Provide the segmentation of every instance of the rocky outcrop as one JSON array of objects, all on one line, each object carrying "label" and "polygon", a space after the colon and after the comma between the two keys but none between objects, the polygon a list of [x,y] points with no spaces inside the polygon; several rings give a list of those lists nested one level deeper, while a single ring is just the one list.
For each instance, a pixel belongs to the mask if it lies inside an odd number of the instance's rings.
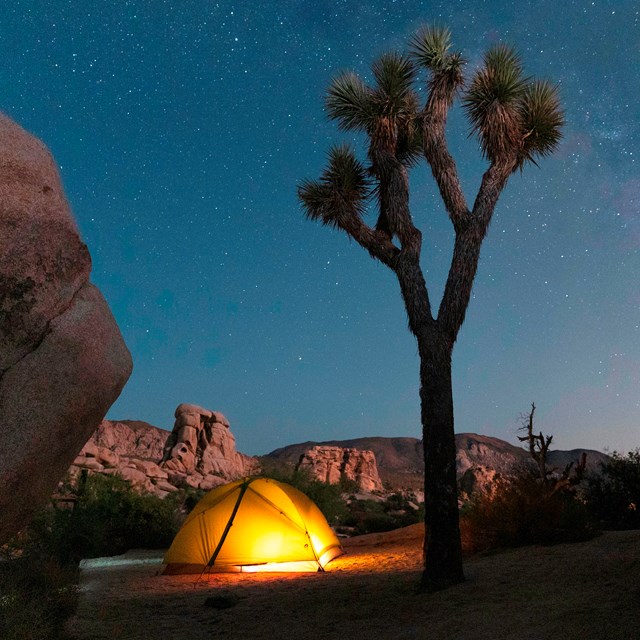
[{"label": "rocky outcrop", "polygon": [[383,490],[383,485],[378,472],[375,455],[372,451],[330,446],[314,446],[301,454],[296,469],[308,472],[312,478],[330,484],[335,484],[345,481],[355,484],[360,492],[370,493]]},{"label": "rocky outcrop", "polygon": [[461,501],[465,501],[475,494],[492,494],[496,488],[502,475],[493,468],[482,465],[474,465],[467,468],[458,478],[459,497]]},{"label": "rocky outcrop", "polygon": [[176,408],[174,428],[165,445],[161,466],[169,473],[171,481],[178,486],[190,486],[208,490],[228,481],[251,474],[257,470],[255,460],[236,451],[235,438],[229,429],[229,423],[223,414],[194,405],[183,403]]},{"label": "rocky outcrop", "polygon": [[87,248],[81,240],[65,198],[54,161],[44,145],[5,116],[0,115],[0,235],[2,246],[0,253],[0,543],[27,523],[35,509],[47,500],[67,468],[117,397],[132,371],[131,358],[109,308],[99,291],[89,283],[91,260]]},{"label": "rocky outcrop", "polygon": [[142,421],[112,421],[104,420],[92,435],[87,445],[109,450],[117,455],[144,460],[150,460],[156,462],[161,460],[168,435],[167,431]]},{"label": "rocky outcrop", "polygon": [[144,422],[136,421],[113,422],[104,419],[83,447],[69,470],[71,477],[75,478],[84,470],[93,473],[117,475],[128,481],[136,488],[164,496],[178,489],[167,482],[168,474],[158,465],[169,432]]},{"label": "rocky outcrop", "polygon": [[491,468],[502,473],[509,473],[518,468],[529,464],[527,451],[499,439],[475,434],[456,434],[456,471],[459,478],[470,469],[478,467]]},{"label": "rocky outcrop", "polygon": [[187,404],[180,404],[176,410],[174,429],[171,433],[143,422],[130,421],[114,422],[104,420],[82,449],[70,469],[71,477],[76,476],[83,470],[93,473],[116,474],[128,481],[135,487],[162,497],[181,488],[194,488],[208,490],[225,483],[258,472],[257,459],[236,452],[235,439],[223,414]]}]

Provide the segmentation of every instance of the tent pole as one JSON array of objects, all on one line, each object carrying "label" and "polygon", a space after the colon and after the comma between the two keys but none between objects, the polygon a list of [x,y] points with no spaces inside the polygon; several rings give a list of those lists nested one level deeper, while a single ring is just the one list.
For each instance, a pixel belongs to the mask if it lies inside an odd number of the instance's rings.
[{"label": "tent pole", "polygon": [[212,567],[233,524],[233,522],[243,498],[249,485],[254,479],[247,479],[241,486],[239,495],[230,517],[224,530],[219,542],[206,567]]},{"label": "tent pole", "polygon": [[305,525],[305,533],[309,542],[312,552],[317,563],[319,568],[318,569],[319,572],[325,572],[324,568],[322,566],[319,561],[319,559],[315,551],[312,541],[308,532]]}]

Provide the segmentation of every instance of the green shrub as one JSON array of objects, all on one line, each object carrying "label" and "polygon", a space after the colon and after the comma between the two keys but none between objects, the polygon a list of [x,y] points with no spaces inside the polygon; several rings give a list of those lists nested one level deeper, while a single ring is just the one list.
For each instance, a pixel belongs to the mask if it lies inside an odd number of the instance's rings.
[{"label": "green shrub", "polygon": [[387,531],[417,523],[424,520],[424,506],[418,507],[401,492],[389,495],[385,500],[357,499],[352,495],[348,505],[348,514],[341,524],[346,527],[355,535]]},{"label": "green shrub", "polygon": [[289,484],[306,495],[318,506],[330,525],[335,526],[341,524],[347,514],[347,504],[342,494],[341,486],[328,484],[311,478],[309,474],[302,470],[293,471],[290,467],[278,467],[271,466],[268,471],[263,469],[266,477]]},{"label": "green shrub", "polygon": [[592,473],[587,476],[587,484],[584,495],[591,513],[604,528],[611,529],[640,529],[640,449],[636,449],[624,456],[614,451],[609,461],[601,464],[600,473]]},{"label": "green shrub", "polygon": [[97,474],[88,476],[79,484],[77,500],[73,509],[50,508],[39,513],[29,527],[26,544],[27,548],[50,554],[63,563],[78,561],[83,558],[118,555],[132,548],[163,548],[169,546],[178,529],[181,495],[174,494],[163,499],[133,490],[127,482],[117,477]]},{"label": "green shrub", "polygon": [[461,535],[465,552],[471,553],[503,547],[514,547],[531,544],[553,544],[563,542],[573,542],[588,539],[594,535],[595,531],[585,505],[570,491],[555,491],[533,476],[524,472],[514,480],[503,480],[497,484],[493,493],[477,495],[462,508],[460,516]]},{"label": "green shrub", "polygon": [[[367,533],[387,531],[412,524],[424,520],[424,506],[417,507],[415,496],[401,492],[390,495],[386,500],[360,499],[355,498],[358,487],[354,481],[343,481],[337,484],[330,484],[312,479],[306,470],[293,471],[290,467],[272,465],[263,470],[267,476],[276,480],[290,484],[307,495],[320,508],[330,525],[340,531],[356,535]],[[349,499],[344,498],[349,494]]]}]

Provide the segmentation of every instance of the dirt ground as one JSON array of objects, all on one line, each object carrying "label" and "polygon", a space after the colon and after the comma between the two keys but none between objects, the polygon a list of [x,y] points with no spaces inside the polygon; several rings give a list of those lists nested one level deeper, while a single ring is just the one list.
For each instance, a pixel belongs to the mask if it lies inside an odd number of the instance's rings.
[{"label": "dirt ground", "polygon": [[81,572],[81,597],[77,614],[68,629],[79,640],[123,639],[138,640],[165,638],[173,640],[235,639],[356,640],[454,639],[459,640],[640,640],[640,531],[607,533],[589,542],[551,547],[530,547],[470,558],[465,565],[467,582],[437,594],[420,594],[416,588],[420,577],[422,530],[421,524],[385,534],[373,534],[347,540],[344,555],[329,564],[325,573],[285,574],[220,574],[208,576],[161,576],[161,553],[133,552],[84,567]]}]

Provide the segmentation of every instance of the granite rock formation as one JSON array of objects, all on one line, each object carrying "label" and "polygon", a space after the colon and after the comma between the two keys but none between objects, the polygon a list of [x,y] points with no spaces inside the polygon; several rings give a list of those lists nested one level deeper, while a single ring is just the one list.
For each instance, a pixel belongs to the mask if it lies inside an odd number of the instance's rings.
[{"label": "granite rock formation", "polygon": [[383,490],[383,485],[378,472],[375,455],[372,451],[332,446],[314,446],[301,454],[296,469],[308,472],[312,478],[330,484],[336,484],[342,481],[346,481],[355,484],[359,491],[366,493]]},{"label": "granite rock formation", "polygon": [[499,481],[503,476],[493,468],[478,464],[467,468],[458,478],[459,497],[463,502],[467,500],[475,494],[493,494],[497,487]]},{"label": "granite rock formation", "polygon": [[228,421],[222,413],[205,409],[196,405],[184,403],[176,407],[174,428],[165,445],[161,466],[167,471],[172,482],[178,486],[190,486],[208,490],[232,480],[254,473],[257,469],[254,459],[244,455],[236,451],[235,438],[230,430]]},{"label": "granite rock formation", "polygon": [[131,372],[131,358],[114,319],[102,295],[89,281],[91,260],[67,205],[54,160],[44,145],[4,115],[0,115],[0,383],[0,542],[14,534],[28,522],[35,509],[47,500],[71,462],[120,393]]},{"label": "granite rock formation", "polygon": [[142,421],[112,421],[104,420],[92,435],[88,443],[100,448],[107,449],[116,454],[122,456],[157,462],[161,460],[168,434],[166,430]]},{"label": "granite rock formation", "polygon": [[143,422],[130,421],[114,422],[105,420],[87,442],[70,468],[71,475],[75,476],[84,469],[92,473],[116,474],[128,481],[135,487],[162,497],[181,488],[193,488],[209,490],[230,481],[259,472],[259,466],[256,459],[237,452],[234,438],[224,414],[188,404],[180,404],[175,413],[175,426],[171,433]]}]

